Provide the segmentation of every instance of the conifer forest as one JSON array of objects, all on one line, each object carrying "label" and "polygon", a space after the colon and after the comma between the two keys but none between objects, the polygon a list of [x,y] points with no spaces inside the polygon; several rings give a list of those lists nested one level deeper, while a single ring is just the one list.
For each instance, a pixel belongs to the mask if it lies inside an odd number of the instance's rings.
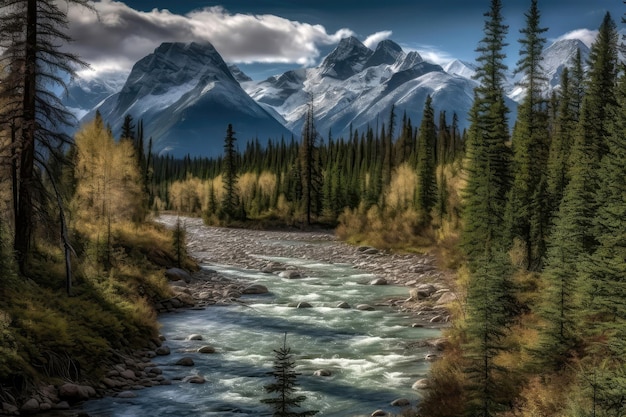
[{"label": "conifer forest", "polygon": [[[427,97],[419,124],[393,107],[363,130],[351,129],[347,138],[316,130],[314,100],[309,103],[301,134],[253,141],[237,135],[237,120],[225,120],[222,157],[210,158],[191,156],[180,159],[152,152],[152,138],[144,136],[144,122],[127,115],[119,138],[99,113],[70,137],[64,127],[75,122],[53,91],[66,83],[58,72],[72,74],[85,63],[59,46],[71,41],[63,34],[68,21],[63,8],[54,0],[0,1],[0,78],[0,404],[46,381],[104,377],[100,363],[110,363],[117,352],[159,337],[157,319],[149,300],[168,297],[169,286],[161,279],[163,262],[194,269],[194,261],[181,252],[180,238],[149,220],[162,212],[199,217],[209,226],[262,229],[332,229],[342,241],[393,251],[436,254],[439,267],[454,272],[454,289],[460,301],[449,305],[452,323],[442,331],[447,343],[441,359],[431,364],[426,391],[413,415],[428,417],[465,416],[480,417],[626,417],[626,67],[624,41],[618,31],[625,23],[607,13],[601,21],[587,62],[579,54],[574,66],[562,70],[559,88],[549,88],[540,57],[546,43],[540,1],[530,0],[521,33],[510,33],[502,14],[503,0],[488,1],[482,38],[476,48],[476,87],[467,129],[459,129],[459,114],[439,111]],[[519,56],[515,70],[526,93],[513,116],[505,101],[506,44],[518,44]],[[90,12],[89,1],[70,0]]]}]

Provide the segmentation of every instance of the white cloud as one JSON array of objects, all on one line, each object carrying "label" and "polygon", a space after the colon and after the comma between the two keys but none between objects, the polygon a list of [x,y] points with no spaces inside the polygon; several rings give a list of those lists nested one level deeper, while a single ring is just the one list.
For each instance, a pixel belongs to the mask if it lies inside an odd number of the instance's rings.
[{"label": "white cloud", "polygon": [[143,12],[132,9],[122,2],[113,0],[104,0],[94,3],[97,14],[75,6],[69,10],[70,36],[75,40],[69,47],[97,71],[101,69],[128,71],[136,61],[149,54],[163,42],[211,42],[226,61],[245,63],[296,63],[302,65],[312,65],[320,55],[319,46],[336,44],[340,39],[355,34],[350,30],[344,28],[329,34],[323,26],[294,21],[273,15],[232,14],[220,6],[205,8],[180,16],[165,9]]},{"label": "white cloud", "polygon": [[582,29],[578,29],[569,32],[557,38],[556,41],[562,40],[575,39],[581,40],[586,46],[591,47],[597,36],[598,32],[597,30]]},{"label": "white cloud", "polygon": [[371,49],[375,49],[379,42],[388,39],[392,36],[392,31],[388,30],[387,31],[383,31],[377,32],[368,36],[363,42],[364,45]]},{"label": "white cloud", "polygon": [[454,57],[447,52],[441,50],[431,45],[423,45],[401,45],[406,52],[415,51],[419,53],[425,61],[437,64],[442,66],[454,60]]}]

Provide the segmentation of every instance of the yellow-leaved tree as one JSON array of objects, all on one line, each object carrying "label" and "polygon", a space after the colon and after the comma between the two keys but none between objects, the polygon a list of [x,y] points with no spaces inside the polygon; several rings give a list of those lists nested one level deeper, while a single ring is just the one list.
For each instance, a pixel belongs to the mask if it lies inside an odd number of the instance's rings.
[{"label": "yellow-leaved tree", "polygon": [[103,261],[108,262],[111,237],[111,225],[116,222],[139,221],[143,218],[144,208],[140,174],[136,162],[135,151],[131,142],[126,140],[116,142],[109,128],[105,125],[101,116],[98,112],[92,121],[85,124],[75,137],[76,155],[75,175],[76,187],[73,203],[73,211],[77,220],[93,226],[99,237],[106,239]]}]

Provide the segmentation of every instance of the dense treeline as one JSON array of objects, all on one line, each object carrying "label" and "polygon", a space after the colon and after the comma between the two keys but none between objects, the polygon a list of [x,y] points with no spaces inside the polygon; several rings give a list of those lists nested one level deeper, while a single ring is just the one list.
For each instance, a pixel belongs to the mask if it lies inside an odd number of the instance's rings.
[{"label": "dense treeline", "polygon": [[[225,135],[225,155],[219,158],[189,158],[176,160],[168,156],[151,156],[150,161],[150,177],[148,187],[151,193],[151,207],[156,210],[173,210],[201,215],[211,224],[239,224],[243,221],[269,226],[278,224],[295,225],[319,224],[329,226],[339,225],[344,234],[360,239],[381,240],[375,243],[385,246],[404,244],[403,238],[418,237],[421,246],[433,243],[432,227],[458,222],[459,198],[454,185],[460,181],[460,170],[464,153],[464,140],[455,114],[450,121],[442,111],[437,119],[429,97],[425,105],[421,127],[413,127],[410,119],[404,113],[398,123],[395,108],[377,128],[369,127],[363,132],[354,129],[349,138],[334,138],[331,131],[324,137],[316,131],[312,105],[307,113],[301,138],[271,140],[264,147],[257,141],[248,142],[242,152],[232,153],[235,124],[229,127]],[[399,235],[389,228],[388,219],[394,219],[397,228],[407,229]],[[380,239],[382,229],[388,229],[387,238]]]},{"label": "dense treeline", "polygon": [[451,342],[443,360],[433,366],[429,390],[420,408],[424,416],[626,416],[625,308],[626,254],[626,191],[624,187],[626,136],[624,129],[626,74],[619,58],[619,38],[616,25],[609,14],[604,17],[587,63],[582,63],[579,54],[573,67],[563,70],[561,87],[549,95],[540,56],[545,42],[537,0],[532,0],[520,38],[520,57],[516,70],[521,74],[526,93],[520,105],[511,138],[507,128],[507,109],[503,106],[504,52],[507,29],[501,14],[502,1],[492,0],[484,28],[485,35],[478,47],[478,82],[468,135],[461,248],[467,260],[459,273],[459,293],[464,302],[448,335]]}]

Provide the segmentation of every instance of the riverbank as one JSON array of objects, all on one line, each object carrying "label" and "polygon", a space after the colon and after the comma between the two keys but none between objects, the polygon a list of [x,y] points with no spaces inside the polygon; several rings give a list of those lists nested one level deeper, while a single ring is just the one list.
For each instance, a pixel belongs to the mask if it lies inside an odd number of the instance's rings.
[{"label": "riverbank", "polygon": [[[369,247],[355,247],[342,242],[330,231],[272,231],[210,227],[205,226],[200,218],[180,218],[187,234],[187,253],[200,264],[232,265],[239,268],[293,276],[302,276],[307,271],[298,271],[276,261],[268,261],[267,257],[278,258],[300,258],[335,264],[346,264],[376,277],[371,283],[377,285],[394,285],[407,287],[406,297],[380,300],[381,305],[389,305],[412,313],[415,317],[415,326],[444,326],[450,321],[449,305],[456,302],[458,298],[452,287],[454,279],[452,272],[439,269],[435,257],[430,255],[389,253]],[[234,301],[246,287],[245,282],[232,283],[206,269],[195,273],[192,285],[174,285],[174,289],[183,299],[190,294],[198,305]],[[162,215],[155,220],[171,228],[175,226],[178,217],[171,215]]]}]

